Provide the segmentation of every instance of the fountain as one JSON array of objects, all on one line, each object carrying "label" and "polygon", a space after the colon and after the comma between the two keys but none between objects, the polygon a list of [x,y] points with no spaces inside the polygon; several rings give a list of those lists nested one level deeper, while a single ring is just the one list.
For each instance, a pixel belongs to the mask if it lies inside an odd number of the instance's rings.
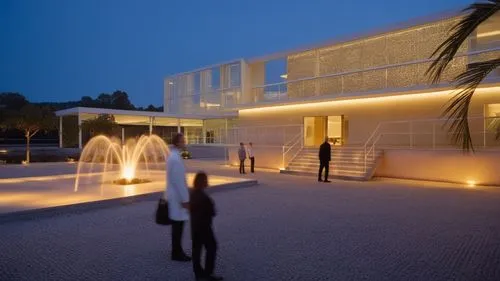
[{"label": "fountain", "polygon": [[146,183],[152,181],[147,178],[139,177],[137,172],[141,171],[141,176],[145,175],[149,175],[150,169],[164,168],[164,163],[169,152],[168,147],[164,141],[156,135],[142,136],[137,139],[129,139],[123,146],[119,140],[101,135],[92,138],[85,146],[82,151],[78,164],[74,190],[78,191],[80,180],[80,175],[96,175],[101,176],[101,184],[110,182],[115,184],[124,185]]}]

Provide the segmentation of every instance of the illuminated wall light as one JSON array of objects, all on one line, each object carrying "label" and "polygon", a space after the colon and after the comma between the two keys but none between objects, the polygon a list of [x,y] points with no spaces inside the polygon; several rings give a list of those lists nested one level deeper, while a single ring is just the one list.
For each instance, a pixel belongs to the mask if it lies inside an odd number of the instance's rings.
[{"label": "illuminated wall light", "polygon": [[468,187],[475,187],[477,184],[478,183],[474,180],[469,180],[466,182]]},{"label": "illuminated wall light", "polygon": [[285,79],[289,78],[288,77],[288,75],[287,74],[283,74],[279,76],[282,78]]},{"label": "illuminated wall light", "polygon": [[[355,105],[366,103],[398,101],[404,101],[444,96],[456,93],[456,90],[444,90],[442,91],[430,92],[414,94],[395,95],[389,96],[375,97],[355,98],[349,99],[318,102],[312,102],[304,101],[303,103],[284,105],[278,105],[265,107],[244,109],[239,110],[239,114],[263,113],[269,111],[273,112],[279,110],[287,111],[288,110],[311,109],[317,109],[318,107],[348,104]],[[492,93],[500,93],[500,87],[496,86],[495,87],[481,88],[476,91],[477,94]]]},{"label": "illuminated wall light", "polygon": [[0,153],[4,154],[8,152],[8,150],[4,149],[2,149],[1,148]]},{"label": "illuminated wall light", "polygon": [[477,34],[477,38],[487,37],[500,35],[500,30],[496,30],[498,31],[493,31],[481,33]]}]

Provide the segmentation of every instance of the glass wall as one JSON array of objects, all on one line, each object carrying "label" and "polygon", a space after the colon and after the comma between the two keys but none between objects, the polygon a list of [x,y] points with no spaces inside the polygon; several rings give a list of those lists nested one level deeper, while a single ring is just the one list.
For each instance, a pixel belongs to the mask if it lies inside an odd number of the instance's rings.
[{"label": "glass wall", "polygon": [[238,104],[241,98],[241,68],[242,66],[240,60],[235,62],[216,66],[167,78],[164,85],[164,98],[165,112],[170,113],[200,113],[208,111],[216,111]]},{"label": "glass wall", "polygon": [[304,146],[309,147],[317,147],[321,145],[324,141],[326,136],[327,117],[323,116],[317,117],[304,117]]},{"label": "glass wall", "polygon": [[200,144],[204,143],[203,140],[203,120],[191,119],[181,119],[180,121],[181,131],[184,135],[188,144]]}]

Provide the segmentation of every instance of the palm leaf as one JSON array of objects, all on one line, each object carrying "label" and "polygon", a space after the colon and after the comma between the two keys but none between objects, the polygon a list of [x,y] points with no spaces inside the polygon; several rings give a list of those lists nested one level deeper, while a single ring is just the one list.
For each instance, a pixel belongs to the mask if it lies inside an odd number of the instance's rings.
[{"label": "palm leaf", "polygon": [[446,125],[449,125],[449,130],[452,134],[452,140],[457,144],[461,144],[463,150],[467,152],[471,150],[474,151],[468,124],[468,112],[470,103],[477,87],[488,75],[493,70],[500,66],[500,58],[479,62],[469,64],[468,69],[455,78],[455,83],[460,90],[456,94],[449,102],[443,114],[447,117]]},{"label": "palm leaf", "polygon": [[472,4],[465,9],[464,12],[469,12],[461,21],[452,27],[450,31],[452,34],[442,43],[438,46],[436,50],[432,53],[431,58],[436,57],[427,70],[426,75],[430,76],[432,83],[434,84],[438,83],[446,68],[452,60],[462,45],[480,24],[489,18],[498,11],[500,10],[500,0],[489,0],[484,2]]}]

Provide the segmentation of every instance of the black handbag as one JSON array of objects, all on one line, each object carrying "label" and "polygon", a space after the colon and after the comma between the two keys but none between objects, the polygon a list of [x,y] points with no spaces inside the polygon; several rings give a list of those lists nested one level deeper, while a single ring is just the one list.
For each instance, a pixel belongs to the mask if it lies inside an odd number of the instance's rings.
[{"label": "black handbag", "polygon": [[156,214],[156,223],[160,225],[170,225],[172,224],[172,220],[170,219],[169,214],[168,201],[163,198],[160,198],[159,200],[157,209]]}]

